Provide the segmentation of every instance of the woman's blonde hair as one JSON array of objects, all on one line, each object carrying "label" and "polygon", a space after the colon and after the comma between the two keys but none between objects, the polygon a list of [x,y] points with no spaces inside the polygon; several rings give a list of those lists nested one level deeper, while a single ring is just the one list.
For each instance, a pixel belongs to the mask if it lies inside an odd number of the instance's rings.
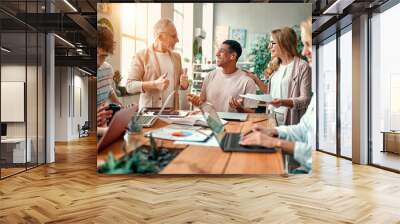
[{"label": "woman's blonde hair", "polygon": [[312,40],[312,20],[310,16],[309,18],[301,23],[301,29],[303,34],[306,39],[305,41],[309,41],[311,44]]},{"label": "woman's blonde hair", "polygon": [[273,59],[272,57],[268,64],[266,69],[264,70],[264,74],[269,77],[270,76],[279,68],[280,63],[280,59],[278,57],[274,57]]},{"label": "woman's blonde hair", "polygon": [[287,27],[283,27],[283,28],[272,30],[271,35],[276,42],[282,50],[283,49],[289,56],[293,57],[298,56],[297,47],[297,36],[295,32],[292,28]]},{"label": "woman's blonde hair", "polygon": [[154,38],[157,38],[161,33],[166,32],[167,28],[170,26],[175,27],[174,23],[169,19],[165,18],[162,18],[155,24],[153,28],[153,32]]}]

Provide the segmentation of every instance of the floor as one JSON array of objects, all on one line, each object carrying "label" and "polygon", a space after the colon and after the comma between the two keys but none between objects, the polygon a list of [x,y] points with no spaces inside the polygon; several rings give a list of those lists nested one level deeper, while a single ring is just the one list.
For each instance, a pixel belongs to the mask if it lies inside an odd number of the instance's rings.
[{"label": "floor", "polygon": [[314,152],[313,174],[287,177],[262,175],[244,176],[191,176],[141,177],[118,175],[114,176],[100,175],[96,173],[96,142],[94,136],[65,144],[56,144],[56,163],[40,167],[0,181],[0,223],[178,223],[386,223],[400,223],[400,178],[400,174],[386,171],[370,166],[353,165],[350,161],[338,158],[319,152]]}]

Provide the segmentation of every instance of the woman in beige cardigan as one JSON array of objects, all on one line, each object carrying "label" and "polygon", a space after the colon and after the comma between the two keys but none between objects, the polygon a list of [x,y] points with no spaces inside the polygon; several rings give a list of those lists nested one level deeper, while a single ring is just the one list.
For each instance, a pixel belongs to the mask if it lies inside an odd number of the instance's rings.
[{"label": "woman in beige cardigan", "polygon": [[273,66],[273,72],[270,77],[270,81],[269,85],[265,85],[257,76],[251,73],[247,73],[256,83],[263,92],[267,94],[270,94],[276,97],[270,104],[273,111],[276,111],[277,116],[281,115],[281,117],[277,119],[279,125],[290,125],[298,123],[305,112],[312,96],[311,89],[311,69],[306,61],[302,60],[298,55],[296,48],[297,44],[297,38],[293,29],[286,27],[271,32],[271,40],[269,46],[268,46],[271,52],[271,56],[277,60],[278,66]]},{"label": "woman in beige cardigan", "polygon": [[179,89],[186,90],[189,85],[186,69],[182,69],[180,54],[172,51],[179,40],[177,36],[176,28],[171,20],[167,19],[161,19],[154,25],[154,43],[148,49],[138,52],[134,58],[127,82],[127,91],[130,93],[140,93],[139,106],[140,109],[144,107],[161,107],[169,94],[175,91],[174,101],[166,106],[171,107],[175,109],[179,109]]}]

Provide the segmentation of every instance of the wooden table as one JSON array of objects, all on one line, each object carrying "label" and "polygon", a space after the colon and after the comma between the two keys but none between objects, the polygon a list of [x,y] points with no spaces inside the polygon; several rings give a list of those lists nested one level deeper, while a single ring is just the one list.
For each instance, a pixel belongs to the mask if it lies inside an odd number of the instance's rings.
[{"label": "wooden table", "polygon": [[[273,153],[256,153],[234,152],[223,152],[220,147],[208,147],[192,145],[179,145],[173,144],[173,141],[163,140],[157,140],[157,145],[176,150],[182,150],[177,157],[160,172],[162,174],[284,174],[283,156],[280,150]],[[135,150],[139,142],[148,146],[149,140],[141,134],[137,135],[130,135],[126,134],[122,139],[114,143],[98,154],[97,163],[99,165],[103,164],[107,158],[108,153],[112,152],[115,158],[121,158],[124,154],[122,148],[124,144],[128,152]],[[249,119],[245,122],[230,122],[224,126],[227,132],[240,132],[250,129],[254,124],[253,122],[270,127],[276,126],[274,120],[265,114],[249,114]],[[148,131],[166,126],[165,122],[158,120],[153,127],[144,129],[143,133]],[[256,122],[264,119],[268,119],[261,122]]]}]

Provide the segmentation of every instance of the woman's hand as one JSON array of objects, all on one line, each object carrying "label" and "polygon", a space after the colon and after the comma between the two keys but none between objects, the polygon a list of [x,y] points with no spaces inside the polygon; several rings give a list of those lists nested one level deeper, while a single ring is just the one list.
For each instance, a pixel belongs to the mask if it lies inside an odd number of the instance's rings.
[{"label": "woman's hand", "polygon": [[247,131],[242,134],[242,138],[247,135],[248,135],[253,132],[260,132],[266,135],[273,137],[278,137],[278,133],[275,128],[268,128],[258,124],[251,127],[253,128]]},{"label": "woman's hand", "polygon": [[113,111],[109,109],[108,105],[104,105],[104,104],[97,108],[97,125],[98,127],[102,127],[106,126],[108,120],[112,117]]},{"label": "woman's hand", "polygon": [[276,108],[283,106],[282,103],[283,102],[279,99],[274,99],[270,102],[268,103],[270,104]]},{"label": "woman's hand", "polygon": [[252,73],[253,72],[247,71],[245,69],[246,76],[247,76],[257,83],[257,79],[258,81],[259,79],[256,74]]},{"label": "woman's hand", "polygon": [[247,145],[260,146],[272,148],[277,147],[279,147],[279,143],[280,139],[278,138],[272,137],[268,134],[264,133],[260,131],[253,131],[243,136],[240,142],[241,145]]}]

